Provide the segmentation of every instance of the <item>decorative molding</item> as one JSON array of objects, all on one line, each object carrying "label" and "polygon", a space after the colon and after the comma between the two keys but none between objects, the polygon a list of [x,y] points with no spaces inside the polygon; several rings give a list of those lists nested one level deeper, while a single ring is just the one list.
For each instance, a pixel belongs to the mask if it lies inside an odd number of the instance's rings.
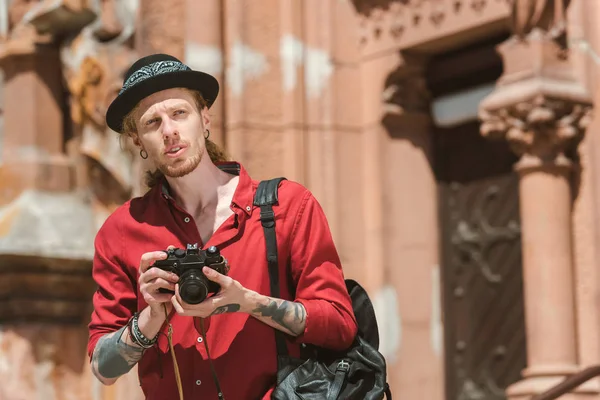
[{"label": "decorative molding", "polygon": [[38,322],[56,324],[78,324],[87,323],[91,309],[90,301],[97,286],[91,277],[91,260],[57,259],[32,256],[18,256],[1,254],[0,259],[0,313],[0,324],[25,322],[29,324]]},{"label": "decorative molding", "polygon": [[[358,0],[352,0],[353,6],[359,15],[360,27],[359,43],[365,52],[370,53],[384,47],[397,47],[401,50],[427,44],[442,39],[447,44],[448,36],[473,29],[489,29],[499,31],[504,30],[510,15],[510,0],[407,0],[403,1],[383,0],[376,1]],[[468,40],[468,38],[462,38],[456,40]]]}]

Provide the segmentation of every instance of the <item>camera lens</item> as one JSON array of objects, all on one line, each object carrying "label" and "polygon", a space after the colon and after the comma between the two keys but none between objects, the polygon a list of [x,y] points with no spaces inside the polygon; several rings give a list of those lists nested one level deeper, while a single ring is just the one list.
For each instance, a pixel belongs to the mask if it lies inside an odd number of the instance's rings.
[{"label": "camera lens", "polygon": [[197,304],[202,302],[207,297],[208,289],[205,277],[199,276],[192,271],[189,273],[181,276],[179,287],[179,293],[183,301],[189,304]]}]

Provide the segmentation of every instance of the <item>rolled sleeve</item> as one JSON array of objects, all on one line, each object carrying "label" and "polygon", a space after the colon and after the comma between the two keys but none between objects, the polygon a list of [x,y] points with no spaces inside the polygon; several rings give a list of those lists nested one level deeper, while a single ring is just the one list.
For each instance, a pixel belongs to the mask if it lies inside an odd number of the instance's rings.
[{"label": "rolled sleeve", "polygon": [[294,340],[336,350],[342,350],[348,348],[354,340],[357,330],[356,320],[352,308],[351,300],[347,291],[340,259],[334,244],[326,217],[320,205],[311,193],[307,191],[295,222],[291,243],[291,267],[294,280],[297,284],[295,301],[302,303],[307,311],[304,333]]},{"label": "rolled sleeve", "polygon": [[90,322],[88,326],[89,335],[88,346],[88,356],[92,356],[97,341],[106,334],[117,330],[126,325],[128,321],[137,307],[137,284],[134,278],[119,261],[119,256],[123,241],[115,219],[111,216],[99,231],[95,240],[95,250],[92,269],[92,276],[97,285],[97,289],[92,298],[93,309]]}]

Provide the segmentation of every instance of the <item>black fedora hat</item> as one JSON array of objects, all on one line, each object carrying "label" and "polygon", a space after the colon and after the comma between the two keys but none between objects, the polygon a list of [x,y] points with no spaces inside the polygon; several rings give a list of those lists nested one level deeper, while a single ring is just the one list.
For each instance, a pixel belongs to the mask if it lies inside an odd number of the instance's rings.
[{"label": "black fedora hat", "polygon": [[199,91],[207,102],[209,108],[216,99],[219,91],[218,81],[212,75],[199,71],[194,71],[175,57],[165,54],[153,54],[139,59],[130,67],[125,76],[123,85],[118,95],[109,106],[106,115],[107,125],[116,132],[123,133],[123,119],[143,98],[162,90],[180,87]]}]

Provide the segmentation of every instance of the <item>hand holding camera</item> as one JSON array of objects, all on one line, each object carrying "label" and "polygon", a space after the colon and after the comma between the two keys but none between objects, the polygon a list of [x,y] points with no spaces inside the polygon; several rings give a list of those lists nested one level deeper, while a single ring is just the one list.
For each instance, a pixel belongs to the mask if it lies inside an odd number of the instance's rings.
[{"label": "hand holding camera", "polygon": [[[166,258],[157,260],[151,267],[156,268],[168,273],[173,274],[178,277],[178,294],[185,303],[192,304],[198,304],[205,300],[208,295],[217,293],[220,289],[220,285],[212,281],[206,277],[202,270],[206,267],[213,269],[223,275],[227,275],[229,271],[229,267],[226,260],[215,246],[211,246],[206,250],[199,249],[197,244],[192,245],[188,244],[186,249],[171,248],[166,251]],[[158,289],[159,293],[175,294],[175,289],[170,285],[167,287],[161,285]]]},{"label": "hand holding camera", "polygon": [[154,313],[158,315],[164,315],[162,308],[162,304],[166,304],[169,313],[171,309],[171,300],[172,294],[163,293],[159,290],[174,290],[179,278],[176,274],[156,268],[150,268],[155,261],[166,259],[168,254],[164,251],[154,251],[143,254],[140,261],[138,284],[140,292],[146,302]]},{"label": "hand holding camera", "polygon": [[[140,290],[151,307],[156,304],[171,302],[178,314],[183,316],[206,317],[212,315],[249,310],[248,299],[253,292],[245,288],[238,282],[227,276],[229,269],[228,263],[215,246],[204,250],[200,249],[195,245],[187,245],[187,249],[180,249],[172,247],[165,251],[146,253],[142,258],[142,263],[140,279]],[[143,265],[148,265],[145,271]]]}]

